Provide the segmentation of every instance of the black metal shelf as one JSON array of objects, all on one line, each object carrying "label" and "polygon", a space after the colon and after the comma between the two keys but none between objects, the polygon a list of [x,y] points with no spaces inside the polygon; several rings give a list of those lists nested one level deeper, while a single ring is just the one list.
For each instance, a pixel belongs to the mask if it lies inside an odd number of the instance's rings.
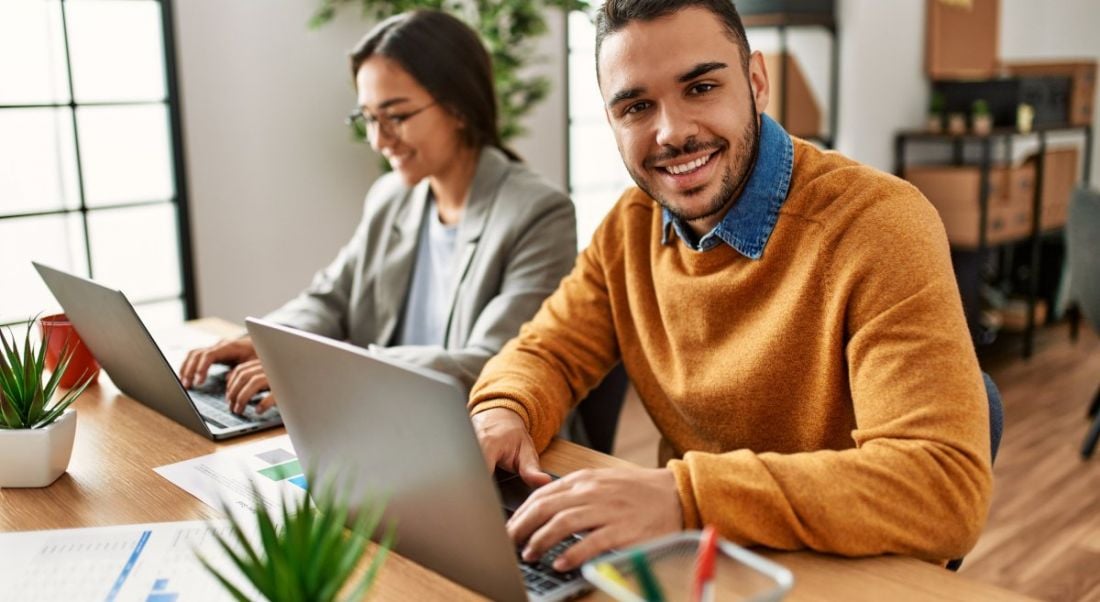
[{"label": "black metal shelf", "polygon": [[[976,142],[980,147],[979,225],[978,246],[952,246],[952,253],[960,290],[972,333],[977,338],[980,331],[980,299],[978,293],[983,276],[981,267],[989,249],[1024,243],[1030,244],[1030,264],[1027,277],[1028,312],[1023,347],[1023,358],[1029,358],[1033,351],[1035,327],[1035,307],[1037,302],[1042,242],[1061,232],[1061,228],[1042,229],[1042,197],[1048,134],[1063,132],[1081,132],[1084,136],[1082,181],[1087,187],[1091,180],[1092,127],[1088,126],[1059,125],[1038,127],[1028,132],[1021,132],[1013,128],[996,128],[988,134],[965,133],[961,134],[942,133],[914,130],[898,132],[895,137],[894,172],[899,177],[904,177],[906,165],[906,145],[912,142],[926,142],[953,145],[954,165],[964,165],[965,145]],[[1006,158],[1010,160],[1012,144],[1015,139],[1023,136],[1037,136],[1039,145],[1032,201],[1032,229],[1029,237],[990,244],[987,239],[989,221],[990,173],[993,166],[992,153],[995,141],[1005,144]],[[959,266],[964,261],[971,265]]]}]

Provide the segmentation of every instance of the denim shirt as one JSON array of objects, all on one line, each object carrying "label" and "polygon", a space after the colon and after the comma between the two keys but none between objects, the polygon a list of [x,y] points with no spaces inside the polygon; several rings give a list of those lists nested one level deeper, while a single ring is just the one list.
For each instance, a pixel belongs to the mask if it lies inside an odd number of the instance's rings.
[{"label": "denim shirt", "polygon": [[783,127],[765,114],[761,116],[760,141],[758,155],[749,177],[739,197],[718,224],[694,244],[695,237],[686,224],[674,216],[665,208],[662,212],[662,244],[669,244],[669,224],[686,245],[697,251],[707,251],[724,242],[746,257],[756,260],[761,258],[765,246],[773,231],[779,215],[780,208],[788,193],[793,167],[793,142]]}]

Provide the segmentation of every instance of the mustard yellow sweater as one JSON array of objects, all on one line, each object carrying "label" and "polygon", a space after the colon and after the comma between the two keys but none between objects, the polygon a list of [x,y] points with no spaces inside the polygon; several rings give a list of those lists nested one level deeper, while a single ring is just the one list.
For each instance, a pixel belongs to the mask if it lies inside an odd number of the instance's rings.
[{"label": "mustard yellow sweater", "polygon": [[540,451],[549,443],[572,406],[621,358],[650,416],[677,457],[666,464],[675,476],[687,529],[710,523],[735,542],[781,549],[807,548],[846,555],[904,554],[933,560],[961,556],[973,546],[985,521],[991,492],[988,404],[965,322],[942,225],[932,206],[910,184],[796,139],[791,189],[761,260],[747,259],[725,243],[700,254],[677,240],[663,246],[661,208],[639,189],[626,192],[601,225],[571,273],[514,340],[486,366],[470,397],[472,414],[494,407],[507,407],[522,415]]}]

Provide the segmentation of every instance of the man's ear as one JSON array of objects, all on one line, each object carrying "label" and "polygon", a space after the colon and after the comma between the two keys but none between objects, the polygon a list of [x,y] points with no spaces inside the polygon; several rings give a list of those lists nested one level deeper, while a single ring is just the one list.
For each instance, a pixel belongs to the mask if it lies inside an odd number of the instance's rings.
[{"label": "man's ear", "polygon": [[770,87],[766,64],[763,54],[759,51],[755,51],[749,56],[748,77],[751,93],[754,99],[756,109],[758,116],[764,113],[767,108],[770,96]]}]

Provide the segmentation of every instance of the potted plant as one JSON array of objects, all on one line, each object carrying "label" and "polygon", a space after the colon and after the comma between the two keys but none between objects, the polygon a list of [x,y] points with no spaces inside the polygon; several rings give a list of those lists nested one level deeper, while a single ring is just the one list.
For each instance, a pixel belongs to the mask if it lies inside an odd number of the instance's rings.
[{"label": "potted plant", "polygon": [[56,370],[46,378],[44,365],[48,339],[36,349],[31,341],[32,319],[26,323],[27,330],[22,347],[9,327],[7,335],[0,329],[0,443],[0,487],[45,487],[54,482],[68,467],[75,436],[76,410],[69,407],[79,396],[92,380],[84,374],[75,386],[55,399],[61,378],[69,367],[73,351],[67,348],[62,350]]},{"label": "potted plant", "polygon": [[[217,568],[211,560],[200,555],[200,562],[234,598],[243,602],[256,599],[248,594],[250,589],[272,602],[361,600],[370,588],[393,543],[395,530],[392,524],[387,528],[367,567],[360,566],[367,551],[369,539],[374,535],[381,520],[384,504],[367,502],[361,504],[350,530],[344,527],[352,511],[348,498],[337,494],[333,485],[318,491],[313,488],[314,479],[310,476],[304,496],[296,501],[284,496],[273,515],[261,498],[258,488],[253,484],[255,525],[237,518],[223,500],[223,510],[229,518],[231,536],[227,538],[215,534],[219,547],[248,583],[234,583],[233,574]],[[364,571],[357,583],[353,578],[359,571]]]},{"label": "potted plant", "polygon": [[981,135],[987,135],[992,131],[993,119],[988,103],[983,99],[977,99],[972,103],[971,110],[971,126],[973,133]]},{"label": "potted plant", "polygon": [[946,128],[948,133],[954,135],[961,135],[966,133],[967,123],[966,114],[961,112],[952,112],[947,114],[947,121]]},{"label": "potted plant", "polygon": [[933,92],[930,99],[929,112],[927,117],[926,128],[930,133],[942,133],[944,124],[944,116],[946,105],[946,100],[944,96],[941,92]]}]

